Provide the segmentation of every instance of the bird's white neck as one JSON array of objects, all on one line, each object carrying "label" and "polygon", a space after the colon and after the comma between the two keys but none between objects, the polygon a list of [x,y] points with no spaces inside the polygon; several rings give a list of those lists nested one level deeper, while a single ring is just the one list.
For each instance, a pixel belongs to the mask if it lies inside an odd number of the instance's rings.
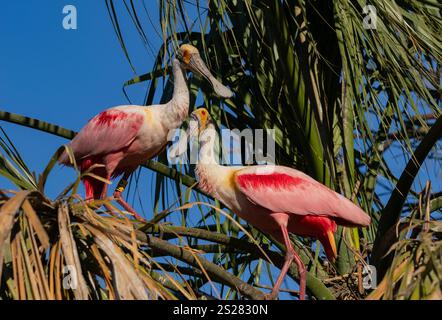
[{"label": "bird's white neck", "polygon": [[222,172],[226,167],[219,165],[219,138],[216,130],[213,124],[209,124],[205,130],[200,134],[199,141],[199,153],[198,162],[196,166],[196,172],[198,176],[199,184],[201,189],[209,194],[214,195],[216,182],[222,176]]},{"label": "bird's white neck", "polygon": [[174,86],[172,99],[166,104],[165,113],[163,118],[164,120],[164,125],[169,129],[174,129],[180,127],[182,123],[188,114],[189,104],[189,93],[184,72],[178,60],[174,58],[172,65]]},{"label": "bird's white neck", "polygon": [[220,160],[219,153],[219,137],[214,125],[211,122],[200,135],[199,140],[200,147],[199,152],[198,165],[219,165],[219,158]]}]

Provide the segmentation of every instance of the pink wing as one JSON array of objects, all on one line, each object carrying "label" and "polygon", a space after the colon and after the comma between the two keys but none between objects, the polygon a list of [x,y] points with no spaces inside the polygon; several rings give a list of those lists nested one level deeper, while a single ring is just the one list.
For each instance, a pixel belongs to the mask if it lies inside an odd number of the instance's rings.
[{"label": "pink wing", "polygon": [[[109,109],[102,112],[91,119],[74,138],[70,144],[77,160],[92,156],[109,154],[122,149],[130,145],[135,139],[144,119],[143,115],[133,110]],[[60,158],[60,163],[69,164],[69,159],[65,152]]]},{"label": "pink wing", "polygon": [[339,224],[350,225],[359,225],[366,226],[370,224],[370,218],[363,210],[341,195],[333,191],[302,172],[287,167],[277,166],[270,173],[264,166],[253,166],[253,167],[242,169],[235,174],[236,187],[251,201],[274,212],[282,212],[300,215],[313,215],[333,217]]}]

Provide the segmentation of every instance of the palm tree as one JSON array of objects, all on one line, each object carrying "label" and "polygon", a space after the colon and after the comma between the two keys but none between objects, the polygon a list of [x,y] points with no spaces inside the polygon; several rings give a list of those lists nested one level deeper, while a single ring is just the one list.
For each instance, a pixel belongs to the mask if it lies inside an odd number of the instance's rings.
[{"label": "palm tree", "polygon": [[[292,238],[308,268],[307,289],[311,297],[317,299],[442,298],[440,286],[441,266],[440,212],[442,201],[440,192],[431,192],[431,178],[419,172],[424,162],[433,161],[440,169],[439,141],[442,135],[441,100],[441,79],[442,43],[440,38],[442,6],[436,1],[371,1],[368,8],[365,1],[326,0],[308,1],[273,1],[257,0],[235,1],[160,1],[158,10],[163,40],[153,71],[125,82],[125,88],[140,82],[149,81],[145,104],[150,105],[159,90],[164,101],[171,93],[170,82],[161,87],[158,80],[166,76],[167,63],[180,42],[189,42],[197,46],[210,66],[236,94],[232,99],[222,101],[204,93],[206,84],[194,78],[190,79],[193,107],[204,106],[211,112],[219,128],[256,129],[275,129],[276,163],[298,168],[359,204],[373,219],[368,230],[341,228],[338,233],[338,258],[334,266],[327,262],[319,248],[310,239]],[[166,156],[162,155],[156,160],[145,164],[156,172],[155,208],[166,207],[179,197],[177,213],[167,210],[154,216],[149,227],[135,227],[135,235],[146,245],[137,247],[140,254],[156,250],[198,269],[196,273],[185,266],[159,260],[150,255],[148,262],[158,264],[160,275],[168,275],[171,284],[163,291],[156,286],[150,287],[151,296],[167,298],[171,291],[189,299],[210,289],[213,296],[221,292],[224,298],[246,297],[257,298],[262,296],[260,281],[272,278],[269,259],[277,266],[281,266],[283,246],[236,218],[229,218],[221,206],[197,190],[192,165],[166,167]],[[143,40],[149,43],[146,31],[148,24],[144,9],[134,4],[118,7],[111,0],[105,2],[122,47],[130,59],[122,34],[130,29],[118,22],[122,10],[126,10]],[[71,138],[74,133],[12,114],[2,113],[1,118]],[[373,269],[377,271],[377,287],[364,287],[364,271]],[[190,226],[189,210],[191,205],[198,205],[202,218]],[[184,258],[174,251],[179,246],[190,246],[192,254]],[[406,159],[400,175],[395,175],[398,165],[391,160],[393,156]],[[58,217],[59,233],[64,232],[60,221],[76,215],[73,211]],[[419,191],[412,182],[418,177],[428,182]],[[161,222],[174,215],[174,226],[164,226]],[[86,265],[89,261],[80,254],[75,263]],[[87,253],[90,247],[80,247],[81,239],[75,236],[77,247]],[[298,279],[294,265],[289,272],[290,278]],[[160,229],[166,236],[167,242],[155,236]],[[75,227],[76,232],[93,232],[86,227]],[[33,183],[25,185],[17,183],[21,189],[31,190]],[[7,166],[2,174],[16,177]],[[3,276],[3,286],[15,277]],[[116,297],[108,287],[106,297]],[[83,219],[80,224],[98,224]],[[57,210],[65,213],[62,201]],[[93,283],[87,280],[85,286],[90,288]],[[91,236],[98,243],[97,234]],[[15,270],[11,262],[8,270]],[[109,227],[103,234],[108,237]],[[238,281],[244,284],[239,290]]]}]

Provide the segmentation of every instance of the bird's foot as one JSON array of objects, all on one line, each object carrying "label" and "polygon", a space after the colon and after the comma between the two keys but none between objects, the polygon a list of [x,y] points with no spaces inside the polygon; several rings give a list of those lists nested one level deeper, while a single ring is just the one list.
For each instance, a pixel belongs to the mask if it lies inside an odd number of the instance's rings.
[{"label": "bird's foot", "polygon": [[145,219],[140,215],[125,201],[123,199],[120,191],[115,191],[113,197],[114,195],[114,198],[125,210],[129,212],[134,216],[136,220],[138,220],[142,222],[145,222]]}]

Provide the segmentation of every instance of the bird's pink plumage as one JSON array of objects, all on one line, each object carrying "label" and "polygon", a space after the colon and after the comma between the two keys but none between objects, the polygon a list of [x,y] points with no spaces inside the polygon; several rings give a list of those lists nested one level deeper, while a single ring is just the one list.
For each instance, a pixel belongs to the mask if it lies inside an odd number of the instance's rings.
[{"label": "bird's pink plumage", "polygon": [[[129,147],[136,138],[139,130],[144,120],[143,115],[139,113],[117,109],[109,109],[100,113],[91,119],[74,138],[70,144],[81,172],[85,172],[92,164],[104,164],[106,168],[100,168],[94,169],[93,173],[109,180],[116,170],[120,173],[125,171],[118,168],[118,164],[124,156],[123,151]],[[105,184],[91,177],[85,177],[83,181],[85,185],[87,198],[100,198]],[[60,162],[67,165],[71,165],[66,151],[60,158]]]},{"label": "bird's pink plumage", "polygon": [[370,223],[370,219],[368,215],[356,205],[349,200],[301,172],[291,168],[276,166],[274,172],[266,174],[261,174],[253,167],[240,170],[235,176],[238,189],[249,199],[254,203],[263,207],[272,212],[281,212],[293,215],[310,215],[327,217],[336,220],[339,224],[343,224],[351,226],[366,226]]}]

